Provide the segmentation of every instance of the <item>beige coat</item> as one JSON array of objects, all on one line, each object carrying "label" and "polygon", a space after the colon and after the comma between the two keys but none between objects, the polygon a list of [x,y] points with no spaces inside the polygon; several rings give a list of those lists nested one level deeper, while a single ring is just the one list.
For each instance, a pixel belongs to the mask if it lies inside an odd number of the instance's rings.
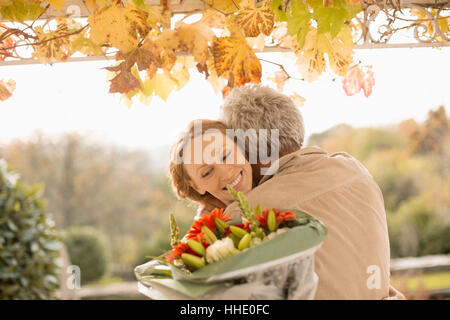
[{"label": "beige coat", "polygon": [[[317,147],[307,147],[280,158],[278,172],[272,176],[265,176],[259,185],[246,195],[252,207],[261,204],[262,208],[299,209],[320,220],[328,230],[328,237],[315,255],[315,270],[319,278],[319,282],[315,299],[381,299],[389,296],[390,261],[390,253],[384,201],[380,189],[366,168],[356,159],[344,152],[329,155],[324,150]],[[226,208],[226,213],[233,218],[240,216],[240,211],[235,202]]]}]

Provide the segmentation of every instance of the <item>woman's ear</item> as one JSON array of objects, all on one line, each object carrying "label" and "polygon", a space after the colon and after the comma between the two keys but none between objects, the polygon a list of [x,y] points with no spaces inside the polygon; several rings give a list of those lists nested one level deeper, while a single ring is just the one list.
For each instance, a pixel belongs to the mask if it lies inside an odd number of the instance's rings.
[{"label": "woman's ear", "polygon": [[190,181],[189,182],[190,186],[201,195],[204,195],[206,192],[206,190],[202,188],[199,188],[192,180]]}]

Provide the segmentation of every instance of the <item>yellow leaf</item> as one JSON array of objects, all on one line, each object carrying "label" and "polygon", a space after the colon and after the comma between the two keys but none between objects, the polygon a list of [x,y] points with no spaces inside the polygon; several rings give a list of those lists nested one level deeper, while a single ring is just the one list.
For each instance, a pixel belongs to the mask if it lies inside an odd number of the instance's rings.
[{"label": "yellow leaf", "polygon": [[296,48],[297,62],[296,60],[300,72],[306,81],[311,82],[317,79],[326,69],[326,62],[324,56],[323,45],[319,42],[323,41],[323,38],[318,39],[317,29],[311,27],[306,37],[305,44],[302,49]]},{"label": "yellow leaf", "polygon": [[205,63],[207,58],[209,55],[209,43],[214,37],[214,33],[210,27],[201,20],[195,23],[187,24],[182,22],[177,24],[176,29],[176,33],[179,40],[179,46],[182,51],[186,51],[191,54],[198,63],[203,64]]},{"label": "yellow leaf", "polygon": [[99,45],[108,44],[118,49],[124,53],[128,53],[136,47],[141,37],[145,37],[149,30],[149,27],[146,22],[148,14],[145,12],[135,7],[131,2],[127,2],[125,9],[114,4],[99,11],[91,15],[88,19],[91,28],[90,33],[92,41]]},{"label": "yellow leaf", "polygon": [[185,64],[183,60],[180,60],[180,61],[176,63],[172,70],[170,74],[172,79],[175,80],[176,84],[175,90],[179,90],[187,84],[189,80],[190,76],[188,69]]},{"label": "yellow leaf", "polygon": [[259,7],[255,7],[254,1],[246,1],[244,4],[242,1],[240,9],[237,14],[234,21],[237,24],[241,27],[246,37],[255,37],[262,33],[266,35],[270,35],[273,29],[275,20],[275,15],[273,11],[269,8],[267,0],[263,5]]},{"label": "yellow leaf", "polygon": [[[352,63],[352,59],[353,51],[352,49],[353,45],[349,46],[341,40],[341,38],[348,39],[348,36],[342,36],[346,31],[343,33],[341,33],[336,37],[332,39],[330,33],[317,34],[318,41],[318,45],[320,50],[327,53],[330,67],[337,75],[344,76],[347,72],[349,68]],[[345,30],[346,28],[342,28]]]},{"label": "yellow leaf", "polygon": [[208,7],[206,7],[206,8],[203,12],[201,21],[206,24],[210,27],[221,29],[224,27],[226,20],[224,15],[217,11]]},{"label": "yellow leaf", "polygon": [[111,0],[84,0],[84,2],[87,8],[94,12],[95,12],[101,9],[107,5],[111,3]]},{"label": "yellow leaf", "polygon": [[212,7],[225,13],[230,13],[235,12],[238,10],[237,6],[239,6],[240,0],[205,0],[205,4],[206,3],[212,6]]},{"label": "yellow leaf", "polygon": [[59,13],[62,7],[66,1],[67,0],[48,0],[49,4],[58,10]]},{"label": "yellow leaf", "polygon": [[218,76],[222,76],[227,77],[229,82],[228,85],[232,87],[242,85],[248,82],[260,82],[261,76],[261,65],[253,50],[249,47],[244,37],[236,35],[229,37],[215,38],[213,42],[213,54],[216,72]]},{"label": "yellow leaf", "polygon": [[152,26],[155,27],[159,24],[163,26],[171,28],[170,27],[170,25],[172,13],[170,9],[165,9],[165,8],[161,6],[151,5],[146,5],[145,10],[148,14],[147,22]]},{"label": "yellow leaf", "polygon": [[177,84],[168,74],[164,73],[160,74],[156,74],[154,78],[152,78],[154,91],[154,94],[158,96],[166,102],[169,95],[173,90],[176,86]]},{"label": "yellow leaf", "polygon": [[153,70],[152,71],[149,76],[152,77],[159,67],[167,71],[170,71],[174,64],[176,60],[176,55],[174,50],[178,44],[177,38],[174,35],[174,30],[165,30],[161,35],[157,36],[148,36],[145,41],[141,48],[147,50],[151,55],[149,70]]},{"label": "yellow leaf", "polygon": [[35,46],[35,51],[33,52],[33,56],[39,59],[42,63],[47,64],[47,63],[51,64],[58,61],[65,61],[71,54],[71,43],[69,35],[65,37],[63,36],[69,33],[67,22],[63,19],[57,19],[58,22],[56,30],[47,32],[40,26],[35,27],[35,31],[38,38],[38,40],[41,44]]},{"label": "yellow leaf", "polygon": [[91,39],[87,38],[82,34],[78,34],[72,37],[71,46],[71,51],[74,52],[79,52],[86,55],[93,55],[98,56],[103,54],[103,52],[102,47],[94,43]]}]

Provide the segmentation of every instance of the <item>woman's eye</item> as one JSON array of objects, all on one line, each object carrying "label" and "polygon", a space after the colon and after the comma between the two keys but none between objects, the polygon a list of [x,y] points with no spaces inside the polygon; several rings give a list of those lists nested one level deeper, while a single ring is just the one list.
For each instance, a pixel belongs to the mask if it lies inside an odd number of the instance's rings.
[{"label": "woman's eye", "polygon": [[209,175],[212,171],[214,169],[211,169],[209,170],[202,175],[202,178],[204,178]]}]

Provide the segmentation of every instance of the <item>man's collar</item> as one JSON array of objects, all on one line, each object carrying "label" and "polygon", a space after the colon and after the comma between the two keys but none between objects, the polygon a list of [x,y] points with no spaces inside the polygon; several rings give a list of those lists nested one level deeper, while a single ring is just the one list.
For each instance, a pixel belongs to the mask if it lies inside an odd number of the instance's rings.
[{"label": "man's collar", "polygon": [[281,170],[281,171],[289,167],[290,163],[294,159],[298,157],[313,154],[327,154],[327,152],[319,147],[315,146],[305,147],[293,152],[283,156],[278,159],[268,168],[266,173],[260,180],[259,184],[263,183],[271,178]]}]

